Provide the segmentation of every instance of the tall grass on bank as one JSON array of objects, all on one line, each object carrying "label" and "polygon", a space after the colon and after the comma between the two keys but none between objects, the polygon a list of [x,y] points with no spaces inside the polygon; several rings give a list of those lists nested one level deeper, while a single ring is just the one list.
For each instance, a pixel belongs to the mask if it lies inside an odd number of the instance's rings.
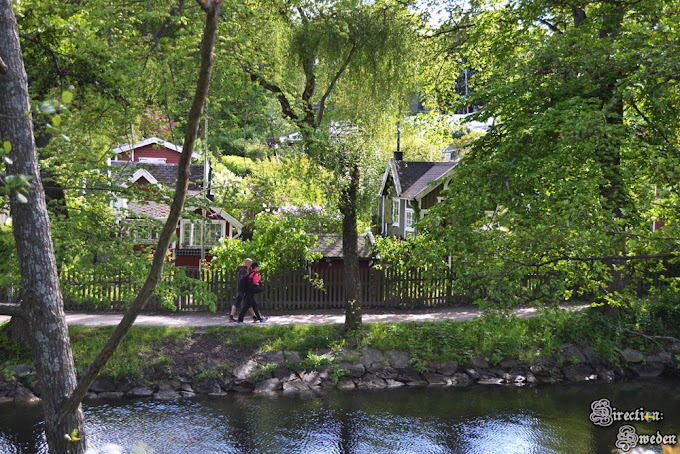
[{"label": "tall grass on bank", "polygon": [[[148,327],[134,326],[104,370],[103,375],[117,378],[142,379],[150,368],[157,370],[170,369],[175,362],[172,346],[182,346],[200,340],[209,340],[211,344],[247,351],[287,350],[300,352],[302,357],[312,357],[318,350],[373,347],[383,351],[396,350],[409,352],[414,363],[421,364],[431,361],[467,361],[476,356],[495,364],[502,359],[516,359],[530,363],[561,351],[564,344],[589,345],[602,357],[617,364],[622,348],[633,347],[645,351],[657,349],[659,344],[647,342],[644,336],[630,335],[634,332],[650,336],[679,336],[677,322],[680,311],[674,304],[653,304],[641,301],[612,319],[595,309],[573,312],[554,309],[541,311],[537,317],[524,318],[489,313],[473,320],[457,322],[451,321],[365,324],[360,332],[345,333],[342,325],[302,325],[238,327],[224,326],[204,328]],[[82,373],[109,336],[114,327],[94,327],[72,326],[70,330],[72,347],[78,372]],[[10,341],[3,328],[0,332],[0,371],[11,364],[30,363],[29,350]]]}]

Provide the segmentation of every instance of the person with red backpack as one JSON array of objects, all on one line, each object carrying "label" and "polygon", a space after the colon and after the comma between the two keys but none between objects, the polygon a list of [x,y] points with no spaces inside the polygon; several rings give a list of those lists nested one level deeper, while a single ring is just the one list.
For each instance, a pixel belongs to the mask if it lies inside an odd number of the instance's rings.
[{"label": "person with red backpack", "polygon": [[[240,282],[243,277],[248,275],[251,269],[252,259],[246,258],[243,265],[239,265],[236,269],[236,275],[237,295],[235,301],[232,303],[231,310],[229,317],[229,322],[237,322],[237,311],[240,311],[242,302],[244,298],[244,291],[241,287]],[[254,321],[258,320],[251,307],[250,312]]]},{"label": "person with red backpack", "polygon": [[256,318],[255,322],[265,323],[268,317],[262,317],[256,302],[254,295],[263,291],[261,279],[259,272],[259,265],[256,261],[251,264],[250,272],[240,280],[238,286],[240,291],[244,293],[243,304],[238,319],[238,324],[244,324],[243,320],[248,309],[252,307]]}]

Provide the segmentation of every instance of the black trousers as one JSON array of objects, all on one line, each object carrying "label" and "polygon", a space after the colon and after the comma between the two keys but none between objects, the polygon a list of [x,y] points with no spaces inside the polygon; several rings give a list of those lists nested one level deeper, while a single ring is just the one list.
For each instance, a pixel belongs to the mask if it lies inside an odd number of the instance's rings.
[{"label": "black trousers", "polygon": [[245,293],[244,296],[242,306],[238,318],[238,322],[243,322],[244,318],[249,307],[252,307],[256,317],[259,321],[262,318],[258,307],[253,294],[249,293]]},{"label": "black trousers", "polygon": [[241,304],[244,298],[244,294],[241,292],[237,292],[237,295],[235,300],[233,304],[237,309],[240,309]]}]

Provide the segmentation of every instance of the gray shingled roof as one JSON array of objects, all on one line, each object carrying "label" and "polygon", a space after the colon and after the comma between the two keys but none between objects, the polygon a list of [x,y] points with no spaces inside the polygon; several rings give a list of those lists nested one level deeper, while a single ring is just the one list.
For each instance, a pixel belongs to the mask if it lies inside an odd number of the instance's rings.
[{"label": "gray shingled roof", "polygon": [[458,161],[436,162],[396,161],[398,176],[402,191],[399,197],[411,199],[427,188],[430,184],[443,176],[449,171],[457,165]]},{"label": "gray shingled roof", "polygon": [[[342,235],[338,234],[318,234],[318,243],[314,250],[320,252],[324,258],[343,258],[343,244]],[[366,259],[371,258],[371,253],[368,243],[363,235],[359,235],[358,242],[358,254],[359,258]]]},{"label": "gray shingled roof", "polygon": [[[126,180],[133,175],[135,171],[141,168],[146,170],[163,185],[170,188],[173,188],[177,179],[177,172],[178,166],[174,164],[160,164],[142,163],[123,161],[112,161],[111,164],[114,169],[112,169],[115,178]],[[191,165],[191,169],[189,189],[200,190],[203,182],[203,164]]]},{"label": "gray shingled roof", "polygon": [[150,201],[146,201],[142,203],[129,202],[127,207],[130,211],[136,214],[145,216],[160,220],[167,219],[170,211],[170,206],[166,204],[163,204]]}]

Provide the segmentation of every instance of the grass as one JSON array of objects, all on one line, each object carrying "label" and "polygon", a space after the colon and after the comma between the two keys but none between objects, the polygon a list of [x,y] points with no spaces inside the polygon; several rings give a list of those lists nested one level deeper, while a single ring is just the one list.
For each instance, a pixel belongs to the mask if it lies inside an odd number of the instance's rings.
[{"label": "grass", "polygon": [[[105,367],[102,374],[116,379],[126,377],[137,379],[141,379],[143,375],[143,370],[154,367],[166,367],[171,360],[163,351],[161,347],[163,344],[174,340],[179,342],[186,341],[191,337],[193,330],[188,328],[153,327],[133,326]],[[114,327],[101,327],[95,328],[79,326],[71,326],[69,330],[74,359],[78,373],[84,373],[87,367],[95,357],[113,331]]]},{"label": "grass", "polygon": [[266,351],[271,350],[290,350],[303,352],[320,349],[328,348],[335,343],[341,342],[343,338],[342,331],[342,326],[334,325],[288,325],[284,326],[261,326],[256,329],[236,329],[219,326],[206,328],[206,334],[217,336],[225,345],[234,345]]},{"label": "grass", "polygon": [[[384,323],[365,324],[360,332],[345,334],[341,325],[307,325],[263,326],[256,329],[235,329],[231,327],[212,327],[202,329],[134,326],[107,365],[102,374],[115,378],[141,379],[149,368],[169,369],[175,359],[165,346],[191,342],[201,336],[211,336],[214,344],[254,351],[289,350],[301,352],[303,364],[311,366],[329,363],[314,352],[323,349],[338,350],[349,345],[357,347],[373,347],[383,351],[398,350],[410,352],[413,365],[423,365],[430,361],[454,361],[465,362],[474,357],[480,357],[494,364],[503,359],[518,359],[525,362],[533,363],[546,356],[560,352],[564,343],[580,344],[587,341],[601,357],[617,363],[621,348],[630,347],[651,351],[657,347],[638,336],[627,335],[627,330],[641,331],[658,336],[676,336],[677,326],[658,319],[659,316],[668,316],[670,308],[655,306],[650,308],[641,303],[642,307],[624,313],[617,319],[611,319],[595,310],[572,312],[548,310],[533,318],[519,318],[488,314],[477,319],[460,322],[448,321],[434,322]],[[71,342],[77,369],[81,374],[113,331],[113,327],[89,327],[75,326],[70,328]],[[30,363],[29,351],[23,347],[9,341],[4,331],[0,329],[0,370],[10,364]],[[201,370],[200,364],[195,364],[194,374],[210,374],[215,369]],[[334,374],[341,376],[342,371],[338,370]]]}]

